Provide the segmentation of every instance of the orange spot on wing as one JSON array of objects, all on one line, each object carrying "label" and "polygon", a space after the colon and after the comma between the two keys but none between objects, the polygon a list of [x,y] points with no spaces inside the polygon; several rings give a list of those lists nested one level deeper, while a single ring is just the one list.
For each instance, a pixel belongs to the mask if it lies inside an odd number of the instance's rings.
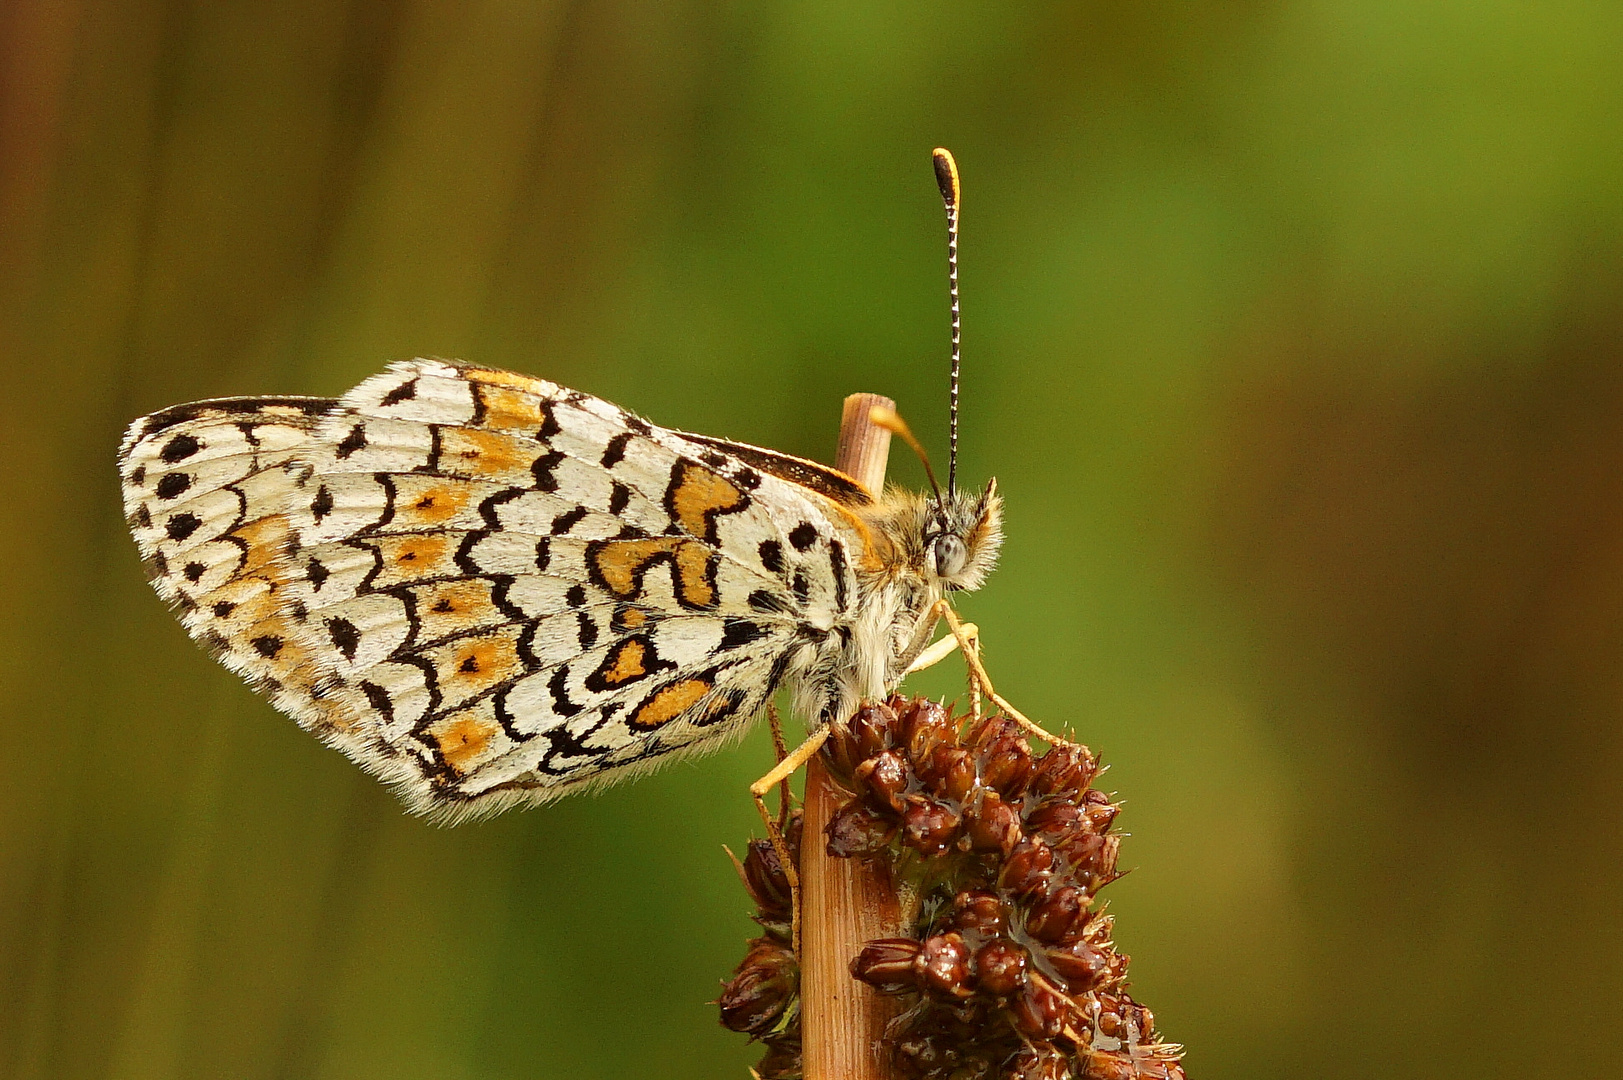
[{"label": "orange spot on wing", "polygon": [[243,541],[247,545],[243,563],[234,576],[245,576],[261,572],[276,560],[286,555],[291,531],[286,517],[278,514],[245,523],[234,530],[231,535]]},{"label": "orange spot on wing", "polygon": [[482,422],[485,427],[500,430],[519,430],[533,433],[541,427],[544,420],[536,390],[526,391],[522,388],[516,390],[487,385],[480,390],[486,411]]},{"label": "orange spot on wing", "polygon": [[451,560],[452,553],[451,538],[442,533],[427,533],[380,537],[375,542],[384,567],[373,583],[374,587],[385,587],[400,583],[451,575],[458,572]]},{"label": "orange spot on wing", "polygon": [[453,427],[443,428],[440,460],[447,470],[485,476],[527,472],[539,453],[538,445],[532,442],[527,445],[511,437],[495,432]]},{"label": "orange spot on wing", "polygon": [[518,673],[520,667],[514,641],[508,636],[491,636],[457,644],[452,655],[452,669],[444,679],[486,685],[501,681]]},{"label": "orange spot on wing", "polygon": [[675,561],[678,591],[683,603],[696,608],[714,607],[717,601],[716,590],[710,578],[711,553],[706,547],[696,542],[687,542],[680,546],[675,555]]},{"label": "orange spot on wing", "polygon": [[693,536],[714,540],[712,519],[718,514],[735,511],[749,504],[744,492],[720,474],[692,463],[682,463],[667,493],[667,508],[683,529]]},{"label": "orange spot on wing", "polygon": [[617,596],[628,598],[639,593],[641,577],[654,559],[673,554],[684,541],[676,536],[640,539],[609,541],[596,548],[593,555],[594,568],[602,583]]},{"label": "orange spot on wing", "polygon": [[658,537],[630,540],[606,541],[595,547],[590,556],[595,579],[617,597],[630,600],[641,593],[643,580],[653,563],[668,559],[674,566],[674,585],[679,600],[690,608],[712,608],[717,600],[715,587],[711,579],[713,553],[707,545],[685,537]]},{"label": "orange spot on wing", "polygon": [[471,381],[487,386],[507,387],[543,398],[548,388],[546,384],[532,377],[496,369],[474,368],[466,368],[463,375]]},{"label": "orange spot on wing", "polygon": [[401,500],[397,498],[396,520],[429,525],[442,524],[454,518],[468,500],[470,492],[465,488],[454,484],[441,484],[425,488]]},{"label": "orange spot on wing", "polygon": [[704,679],[692,678],[673,683],[661,689],[647,699],[632,713],[627,722],[633,728],[644,730],[655,729],[679,717],[701,700],[711,690],[712,684]]},{"label": "orange spot on wing", "polygon": [[445,762],[459,773],[466,774],[474,764],[487,750],[499,732],[499,725],[491,718],[468,711],[446,717],[430,726],[428,730],[433,736]]},{"label": "orange spot on wing", "polygon": [[419,621],[418,640],[431,641],[449,634],[501,621],[504,617],[491,601],[491,583],[483,579],[467,579],[422,586],[413,590],[416,617]]}]

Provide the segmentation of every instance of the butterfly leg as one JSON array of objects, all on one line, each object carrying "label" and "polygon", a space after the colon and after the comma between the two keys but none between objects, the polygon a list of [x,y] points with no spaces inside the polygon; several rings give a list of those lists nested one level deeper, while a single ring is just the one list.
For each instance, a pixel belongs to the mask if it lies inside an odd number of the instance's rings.
[{"label": "butterfly leg", "polygon": [[[950,634],[923,650],[908,667],[904,673],[904,677],[931,667],[945,659],[960,647],[958,638]],[[964,623],[962,627],[965,637],[972,641],[978,640],[978,629],[974,623]]]},{"label": "butterfly leg", "polygon": [[750,792],[783,868],[791,890],[792,946],[798,957],[800,940],[800,895],[798,870],[791,857],[781,829],[773,817],[765,801],[765,796],[780,784],[787,785],[788,779],[819,750],[828,737],[829,727],[825,724],[819,731],[809,737],[793,751],[781,758],[773,769],[750,786]]},{"label": "butterfly leg", "polygon": [[1051,744],[1080,747],[1077,743],[1051,734],[1024,715],[996,692],[979,655],[978,638],[972,638],[968,633],[974,625],[961,622],[947,601],[943,599],[936,603],[936,613],[947,621],[950,630],[971,671],[973,679],[989,700],[1024,729]]}]

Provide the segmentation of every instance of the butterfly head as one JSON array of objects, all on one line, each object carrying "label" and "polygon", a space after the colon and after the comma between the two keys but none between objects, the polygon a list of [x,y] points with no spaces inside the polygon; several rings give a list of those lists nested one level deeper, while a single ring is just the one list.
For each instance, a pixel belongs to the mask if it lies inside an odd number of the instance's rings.
[{"label": "butterfly head", "polygon": [[920,544],[925,574],[936,581],[944,591],[977,590],[995,564],[1002,540],[1001,514],[1002,504],[993,479],[981,492],[956,492],[945,498],[926,499],[920,508],[923,517]]}]

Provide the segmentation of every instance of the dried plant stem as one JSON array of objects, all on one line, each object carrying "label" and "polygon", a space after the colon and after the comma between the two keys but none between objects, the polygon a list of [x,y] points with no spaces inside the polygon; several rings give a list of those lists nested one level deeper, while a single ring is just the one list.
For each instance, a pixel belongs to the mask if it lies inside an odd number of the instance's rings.
[{"label": "dried plant stem", "polygon": [[[888,1058],[878,1047],[886,1022],[895,1014],[896,998],[885,998],[851,976],[848,965],[868,940],[897,935],[900,916],[896,889],[883,866],[862,860],[829,857],[822,839],[827,822],[843,800],[827,774],[819,755],[808,761],[801,873],[802,925],[801,936],[803,1052],[806,1080],[888,1080],[893,1075]],[[845,399],[836,466],[876,494],[883,488],[891,432],[870,422],[872,407],[894,408],[894,402],[877,394],[853,394]]]}]

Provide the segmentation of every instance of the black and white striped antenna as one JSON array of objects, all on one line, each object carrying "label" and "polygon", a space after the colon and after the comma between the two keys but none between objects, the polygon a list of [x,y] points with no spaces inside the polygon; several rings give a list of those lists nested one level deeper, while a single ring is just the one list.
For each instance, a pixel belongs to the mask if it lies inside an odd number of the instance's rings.
[{"label": "black and white striped antenna", "polygon": [[959,381],[961,356],[961,330],[957,256],[961,199],[959,176],[954,158],[948,150],[938,147],[932,153],[934,168],[946,211],[948,231],[949,287],[951,322],[951,345],[949,439],[949,462],[947,496],[949,500],[955,496],[958,431]]}]

